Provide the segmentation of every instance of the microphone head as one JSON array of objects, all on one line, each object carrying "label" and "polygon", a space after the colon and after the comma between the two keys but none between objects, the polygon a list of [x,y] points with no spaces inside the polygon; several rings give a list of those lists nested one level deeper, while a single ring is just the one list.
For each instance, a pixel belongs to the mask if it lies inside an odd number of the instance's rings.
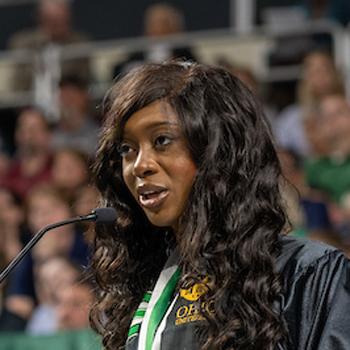
[{"label": "microphone head", "polygon": [[117,218],[117,213],[115,209],[111,207],[106,207],[102,208],[98,208],[93,211],[93,212],[96,216],[95,222],[101,224],[113,224]]}]

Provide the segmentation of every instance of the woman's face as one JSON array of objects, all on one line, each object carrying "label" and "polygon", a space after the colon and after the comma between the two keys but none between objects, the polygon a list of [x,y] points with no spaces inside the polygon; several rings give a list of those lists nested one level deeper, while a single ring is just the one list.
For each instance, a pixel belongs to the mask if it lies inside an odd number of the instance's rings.
[{"label": "woman's face", "polygon": [[133,114],[126,123],[120,148],[120,152],[122,156],[122,168],[123,178],[128,188],[145,213],[151,223],[156,226],[162,227],[169,226],[176,230],[179,219],[183,212],[196,175],[196,167],[190,155],[177,115],[167,103],[160,101],[156,101]]}]

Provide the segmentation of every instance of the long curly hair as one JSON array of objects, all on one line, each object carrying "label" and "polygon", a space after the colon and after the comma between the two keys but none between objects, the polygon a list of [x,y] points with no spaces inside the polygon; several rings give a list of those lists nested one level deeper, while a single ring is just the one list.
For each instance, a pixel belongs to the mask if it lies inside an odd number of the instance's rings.
[{"label": "long curly hair", "polygon": [[282,285],[274,263],[280,251],[279,236],[286,222],[279,186],[281,170],[267,123],[256,99],[240,81],[224,69],[193,63],[173,61],[161,64],[149,64],[132,71],[114,85],[106,100],[106,118],[94,167],[95,182],[102,196],[101,205],[114,207],[119,214],[115,227],[97,226],[92,268],[98,287],[98,301],[91,311],[92,326],[103,336],[103,343],[106,349],[119,349],[124,347],[132,317],[146,290],[152,288],[167,257],[167,249],[175,239],[170,229],[152,226],[126,187],[122,175],[122,164],[118,149],[125,124],[132,114],[160,98],[169,104],[177,114],[191,154],[198,171],[184,212],[181,217],[175,241],[180,253],[182,274],[177,287],[188,288],[208,277],[208,292],[201,296],[197,303],[212,302],[214,312],[201,310],[206,320],[198,325],[196,334],[202,349],[257,349],[273,350],[286,336],[286,329],[281,315],[274,308],[282,293]]}]

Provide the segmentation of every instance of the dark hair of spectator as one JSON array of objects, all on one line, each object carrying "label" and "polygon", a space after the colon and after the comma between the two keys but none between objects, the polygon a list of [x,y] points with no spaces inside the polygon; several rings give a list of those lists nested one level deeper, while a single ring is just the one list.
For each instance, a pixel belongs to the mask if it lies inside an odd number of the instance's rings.
[{"label": "dark hair of spectator", "polygon": [[53,126],[50,123],[45,113],[40,107],[32,105],[29,105],[22,107],[18,110],[17,115],[18,116],[22,115],[23,113],[30,112],[36,113],[41,119],[45,125],[49,130],[51,130]]},{"label": "dark hair of spectator", "polygon": [[60,88],[69,87],[74,87],[80,90],[85,91],[88,89],[88,84],[86,80],[78,76],[74,75],[66,75],[61,78],[59,82],[59,86]]}]

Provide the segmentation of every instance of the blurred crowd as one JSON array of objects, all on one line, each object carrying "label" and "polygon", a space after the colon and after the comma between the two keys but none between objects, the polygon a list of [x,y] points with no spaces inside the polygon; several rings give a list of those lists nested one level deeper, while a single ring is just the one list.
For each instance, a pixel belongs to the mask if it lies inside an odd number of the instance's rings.
[{"label": "blurred crowd", "polygon": [[[59,114],[53,119],[50,108],[36,103],[18,110],[14,135],[14,149],[7,145],[5,139],[0,139],[0,269],[5,267],[38,230],[48,224],[74,216],[88,214],[98,203],[98,193],[91,184],[90,165],[93,160],[101,124],[101,117],[90,94],[91,73],[88,59],[79,59],[61,65],[57,72],[47,60],[48,68],[43,74],[36,74],[34,66],[20,64],[13,79],[16,89],[35,89],[44,96],[54,82]],[[261,101],[276,140],[285,179],[282,188],[293,234],[323,241],[338,247],[350,256],[350,104],[345,93],[345,81],[334,61],[331,51],[314,45],[306,50],[302,60],[302,72],[297,82],[295,102],[281,109],[266,98],[266,89],[249,67],[238,65],[228,57],[218,57],[217,64],[223,66],[241,79]],[[31,334],[45,334],[88,327],[88,309],[94,300],[93,285],[86,271],[89,261],[89,247],[94,236],[88,224],[58,228],[47,234],[24,259],[1,288],[0,331],[25,331]],[[111,82],[142,62],[158,62],[173,58],[201,61],[192,48],[185,46],[172,47],[165,38],[185,30],[184,17],[180,10],[169,4],[159,3],[149,7],[144,16],[144,35],[152,39],[148,49],[132,53],[113,67]],[[86,36],[73,30],[68,2],[64,0],[40,0],[38,7],[38,28],[15,34],[9,41],[9,48],[33,49],[52,57],[54,45],[67,45],[87,41]],[[314,1],[320,5],[327,3]]]}]

